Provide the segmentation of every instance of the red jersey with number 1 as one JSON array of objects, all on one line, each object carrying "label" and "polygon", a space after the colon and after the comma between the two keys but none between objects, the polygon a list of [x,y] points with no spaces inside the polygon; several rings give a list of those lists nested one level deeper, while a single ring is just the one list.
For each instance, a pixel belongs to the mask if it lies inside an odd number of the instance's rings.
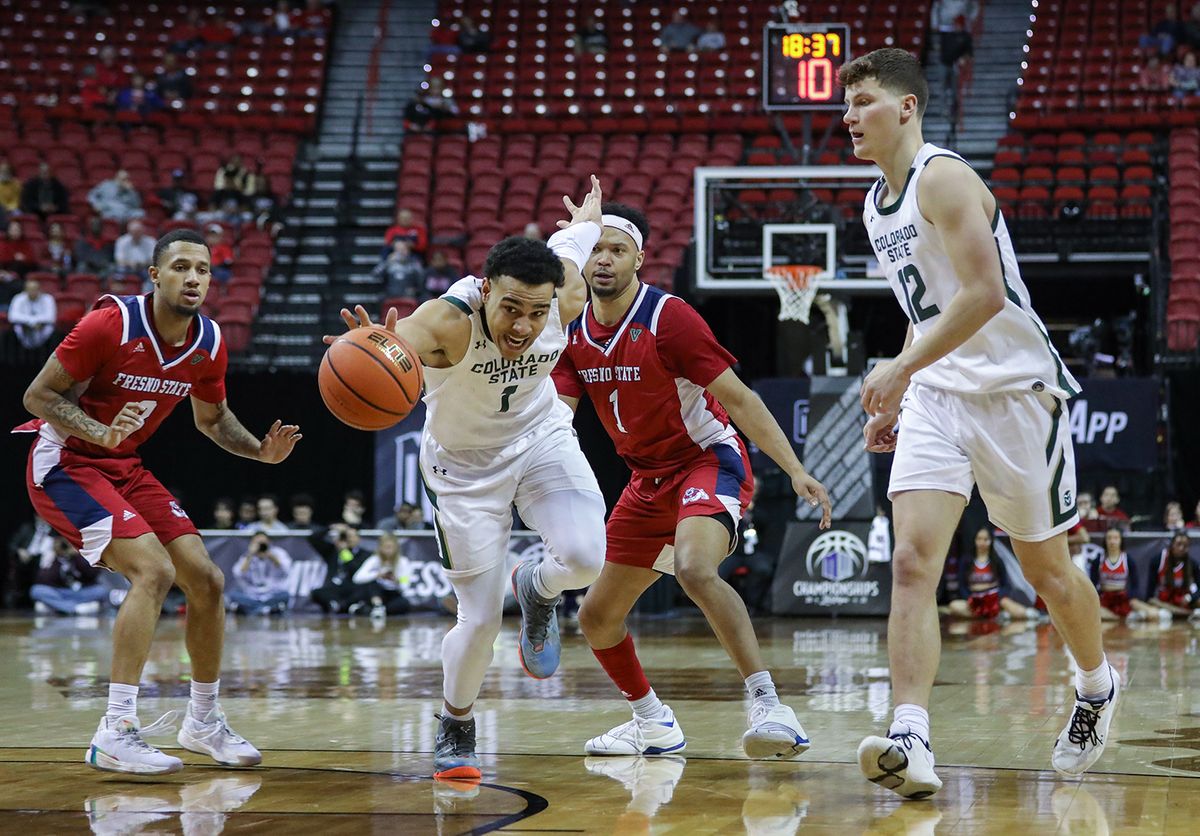
[{"label": "red jersey with number 1", "polygon": [[76,402],[88,416],[107,426],[128,402],[139,402],[143,407],[144,425],[111,451],[73,436],[65,437],[55,428],[38,418],[17,428],[13,432],[39,431],[43,439],[77,455],[99,459],[139,459],[137,448],[148,439],[179,402],[191,396],[216,404],[225,399],[224,377],[228,360],[218,323],[197,314],[182,346],[166,346],[153,326],[153,296],[101,297],[94,310],[85,316],[56,349],[55,356],[78,385]]},{"label": "red jersey with number 1", "polygon": [[613,326],[603,326],[595,319],[591,302],[568,328],[568,345],[552,375],[560,394],[575,398],[588,394],[619,453],[634,473],[657,478],[685,467],[714,445],[737,436],[723,407],[705,388],[737,361],[716,339],[706,322],[688,303],[659,289],[643,284],[625,316]]}]

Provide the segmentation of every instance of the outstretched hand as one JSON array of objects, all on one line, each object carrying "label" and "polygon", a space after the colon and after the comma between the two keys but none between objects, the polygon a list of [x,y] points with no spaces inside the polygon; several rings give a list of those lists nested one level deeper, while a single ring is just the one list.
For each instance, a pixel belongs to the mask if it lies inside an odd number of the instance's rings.
[{"label": "outstretched hand", "polygon": [[590,176],[592,188],[581,204],[577,207],[568,195],[563,195],[563,203],[571,216],[570,220],[561,220],[557,222],[557,226],[562,229],[581,223],[593,222],[602,227],[602,215],[601,208],[603,201],[602,190],[598,178],[594,174]]},{"label": "outstretched hand", "polygon": [[826,490],[822,483],[806,472],[804,472],[797,476],[793,476],[792,483],[793,489],[797,495],[811,506],[815,507],[819,505],[822,509],[822,515],[819,525],[820,530],[830,529],[832,512],[830,499]]},{"label": "outstretched hand", "polygon": [[[340,313],[341,317],[346,324],[348,331],[361,327],[371,327],[379,324],[372,321],[364,306],[356,305],[353,313],[344,307]],[[398,320],[398,310],[394,307],[390,307],[387,312],[382,327],[394,334],[396,324]],[[325,335],[322,340],[327,345],[333,343],[340,335]]]},{"label": "outstretched hand", "polygon": [[296,444],[302,438],[297,425],[282,425],[281,420],[276,420],[260,444],[258,459],[264,463],[273,464],[282,462],[290,455]]}]

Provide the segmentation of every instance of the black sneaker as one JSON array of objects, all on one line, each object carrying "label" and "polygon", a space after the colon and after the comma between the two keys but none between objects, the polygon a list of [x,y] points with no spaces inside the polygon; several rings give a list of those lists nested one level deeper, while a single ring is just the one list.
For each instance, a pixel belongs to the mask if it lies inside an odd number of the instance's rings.
[{"label": "black sneaker", "polygon": [[434,778],[477,780],[481,778],[480,763],[475,751],[476,745],[476,725],[474,719],[463,722],[454,719],[448,715],[434,714],[441,724],[435,741]]}]

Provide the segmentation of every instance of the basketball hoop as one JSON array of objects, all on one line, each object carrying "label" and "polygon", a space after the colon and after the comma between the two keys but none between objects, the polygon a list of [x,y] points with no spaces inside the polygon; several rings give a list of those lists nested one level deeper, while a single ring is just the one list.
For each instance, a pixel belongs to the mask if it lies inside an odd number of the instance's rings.
[{"label": "basketball hoop", "polygon": [[776,265],[766,269],[762,275],[776,290],[780,299],[779,321],[793,320],[808,324],[812,304],[817,294],[818,286],[812,278],[825,271],[825,267],[814,265]]}]

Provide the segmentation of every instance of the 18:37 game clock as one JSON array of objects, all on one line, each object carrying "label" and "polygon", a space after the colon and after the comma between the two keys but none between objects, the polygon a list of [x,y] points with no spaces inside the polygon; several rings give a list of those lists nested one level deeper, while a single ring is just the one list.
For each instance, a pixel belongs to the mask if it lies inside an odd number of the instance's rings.
[{"label": "18:37 game clock", "polygon": [[848,59],[850,40],[849,26],[845,24],[768,23],[764,28],[763,69],[764,109],[768,111],[785,110],[841,110],[844,106],[841,88],[837,82],[837,71]]}]

